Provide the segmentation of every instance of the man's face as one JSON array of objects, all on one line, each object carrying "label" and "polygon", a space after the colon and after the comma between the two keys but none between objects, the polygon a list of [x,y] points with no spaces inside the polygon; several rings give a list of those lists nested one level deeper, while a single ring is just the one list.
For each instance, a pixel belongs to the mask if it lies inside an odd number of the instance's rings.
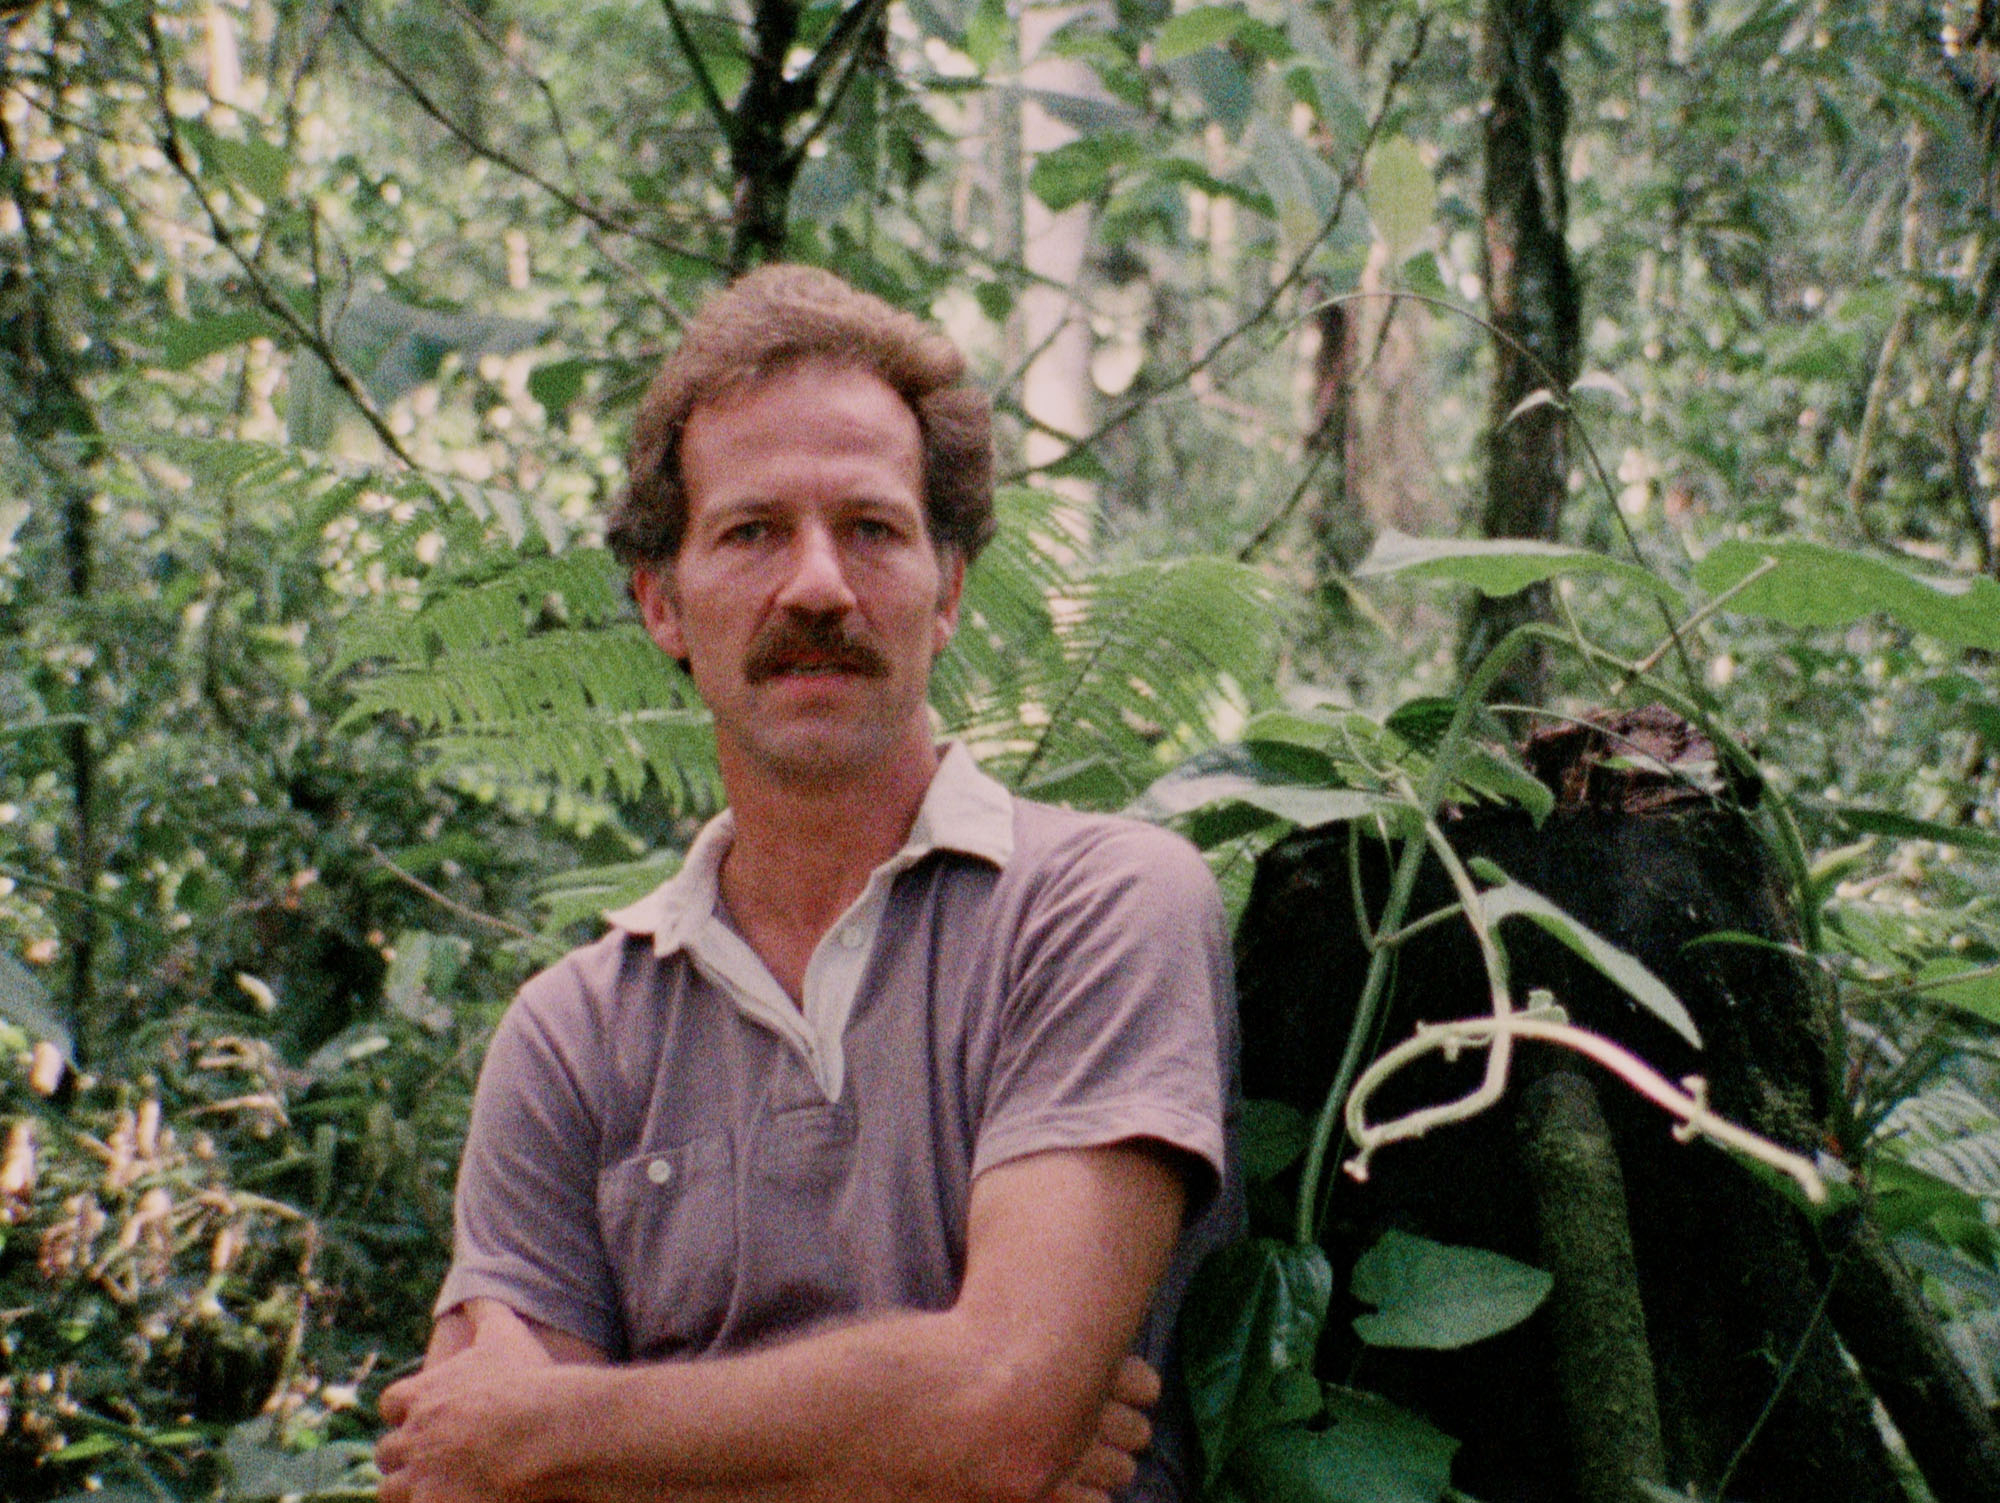
[{"label": "man's face", "polygon": [[843,781],[876,770],[894,756],[930,757],[926,703],[929,668],[955,628],[964,566],[953,557],[942,562],[927,532],[923,495],[921,434],[913,414],[892,388],[862,368],[813,361],[697,407],[683,431],[680,453],[688,513],[680,552],[671,565],[638,571],[634,585],[651,635],[668,654],[688,660],[694,681],[711,710],[725,767],[745,764],[785,782]]}]

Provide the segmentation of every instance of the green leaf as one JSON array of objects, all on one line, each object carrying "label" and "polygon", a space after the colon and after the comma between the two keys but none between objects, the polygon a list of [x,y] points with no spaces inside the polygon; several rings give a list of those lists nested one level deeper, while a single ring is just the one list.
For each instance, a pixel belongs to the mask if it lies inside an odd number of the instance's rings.
[{"label": "green leaf", "polygon": [[1022,794],[1040,801],[1078,808],[1113,810],[1125,805],[1132,797],[1133,789],[1115,761],[1103,756],[1092,756],[1040,773],[1019,787]]},{"label": "green leaf", "polygon": [[1357,1299],[1378,1309],[1354,1317],[1353,1327],[1366,1344],[1383,1347],[1449,1349],[1466,1346],[1518,1325],[1541,1305],[1553,1284],[1551,1275],[1489,1250],[1444,1244],[1391,1229],[1355,1263],[1350,1288]]},{"label": "green leaf", "polygon": [[257,136],[223,137],[201,121],[182,121],[178,126],[200,157],[204,175],[216,175],[243,188],[268,205],[284,196],[291,168],[291,159],[283,149]]},{"label": "green leaf", "polygon": [[1108,187],[1114,169],[1139,157],[1138,141],[1129,134],[1116,132],[1079,138],[1039,157],[1029,175],[1029,190],[1052,211],[1057,213],[1100,194]]},{"label": "green leaf", "polygon": [[1205,1460],[1205,1476],[1212,1481],[1244,1440],[1267,1427],[1309,1418],[1321,1405],[1310,1371],[1331,1296],[1332,1272],[1321,1249],[1259,1239],[1230,1245],[1210,1256],[1193,1277],[1180,1319],[1181,1359]]},{"label": "green leaf", "polygon": [[1480,894],[1480,903],[1489,924],[1496,927],[1507,917],[1523,917],[1536,924],[1571,949],[1698,1049],[1703,1046],[1694,1022],[1676,996],[1634,957],[1614,946],[1555,904],[1512,878],[1489,860],[1474,857],[1467,865],[1481,879],[1497,884]]},{"label": "green leaf", "polygon": [[1952,825],[1911,817],[1892,810],[1875,807],[1832,803],[1822,800],[1801,798],[1796,801],[1814,814],[1826,818],[1848,835],[1882,835],[1897,839],[1922,840],[1952,845],[1989,854],[2000,854],[2000,833],[1974,826]]},{"label": "green leaf", "polygon": [[1309,1138],[1309,1124],[1303,1112],[1288,1103],[1251,1097],[1243,1101],[1240,1125],[1240,1151],[1245,1175],[1253,1184],[1270,1179],[1298,1160],[1306,1149]]},{"label": "green leaf", "polygon": [[44,985],[26,966],[5,951],[0,951],[0,1016],[12,1021],[35,1038],[53,1043],[67,1062],[73,1062],[73,1042],[69,1029],[58,1013]]},{"label": "green leaf", "polygon": [[1296,745],[1267,742],[1234,744],[1202,752],[1154,782],[1126,811],[1131,816],[1158,822],[1230,804],[1241,805],[1274,819],[1305,827],[1360,818],[1401,808],[1392,799],[1362,790],[1314,785],[1331,779],[1335,767],[1324,755]]},{"label": "green leaf", "polygon": [[162,332],[154,364],[164,369],[183,370],[214,353],[243,344],[256,337],[281,333],[280,326],[270,315],[262,311],[247,310],[192,320],[168,320]]},{"label": "green leaf", "polygon": [[1693,571],[1696,582],[1713,596],[1734,588],[1768,561],[1776,566],[1728,600],[1726,609],[1738,614],[1764,617],[1798,627],[1841,627],[1875,614],[1887,614],[1904,626],[1954,646],[2000,650],[2000,582],[1984,576],[1923,576],[1884,559],[1803,539],[1729,540],[1716,544]]},{"label": "green leaf", "polygon": [[1457,777],[1466,787],[1497,801],[1514,804],[1525,810],[1538,828],[1554,808],[1555,794],[1511,757],[1484,746],[1475,746],[1467,749],[1457,766]]},{"label": "green leaf", "polygon": [[1387,248],[1391,265],[1399,265],[1418,249],[1431,231],[1435,213],[1435,191],[1432,177],[1413,143],[1399,135],[1380,142],[1369,155],[1363,197],[1377,234]]},{"label": "green leaf", "polygon": [[[1915,979],[1924,987],[1921,994],[1926,1000],[1947,1005],[1991,1023],[2000,1024],[2000,975],[1990,966],[1980,966],[1956,956],[1935,958],[1922,966]],[[1963,975],[1963,980],[1951,979]]]},{"label": "green leaf", "polygon": [[587,371],[597,362],[581,358],[570,358],[540,365],[530,372],[526,383],[529,394],[550,414],[559,414],[567,410],[582,394]]},{"label": "green leaf", "polygon": [[1422,1419],[1377,1395],[1329,1385],[1325,1394],[1328,1421],[1323,1428],[1286,1427],[1267,1430],[1250,1441],[1232,1468],[1232,1477],[1243,1484],[1244,1495],[1263,1503],[1438,1503],[1449,1486],[1451,1463],[1459,1443]]},{"label": "green leaf", "polygon": [[1458,701],[1450,696],[1421,696],[1401,703],[1383,723],[1411,746],[1426,755],[1433,754],[1457,713]]},{"label": "green leaf", "polygon": [[1013,29],[1004,0],[981,0],[966,22],[963,45],[965,52],[982,71],[990,70],[1002,59],[1013,39]]},{"label": "green leaf", "polygon": [[1505,596],[1557,576],[1604,575],[1655,595],[1673,607],[1684,604],[1672,585],[1640,566],[1570,546],[1527,539],[1417,539],[1388,528],[1379,535],[1369,554],[1354,571],[1355,578],[1383,578],[1401,574],[1420,579],[1444,579],[1471,584],[1488,596]]},{"label": "green leaf", "polygon": [[1236,6],[1204,5],[1172,16],[1160,29],[1153,48],[1154,60],[1160,64],[1169,63],[1209,47],[1225,45],[1250,21],[1242,9]]}]

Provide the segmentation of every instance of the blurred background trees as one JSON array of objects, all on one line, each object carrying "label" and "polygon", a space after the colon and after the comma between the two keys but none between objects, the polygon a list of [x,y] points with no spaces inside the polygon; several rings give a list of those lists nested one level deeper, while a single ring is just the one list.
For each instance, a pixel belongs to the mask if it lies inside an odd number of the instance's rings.
[{"label": "blurred background trees", "polygon": [[[1699,0],[1010,5],[1004,0],[662,0],[658,7],[528,0],[28,0],[0,19],[0,991],[9,1143],[0,1185],[0,1471],[8,1497],[60,1497],[94,1477],[137,1498],[338,1487],[370,1431],[369,1386],[417,1351],[449,1221],[444,1192],[483,1035],[521,975],[581,935],[604,902],[658,879],[716,795],[696,704],[638,636],[593,539],[636,395],[691,308],[731,270],[778,255],[814,261],[942,322],[969,347],[1000,405],[1010,524],[939,687],[940,712],[1027,788],[1114,808],[1260,712],[1332,704],[1373,714],[1453,688],[1462,658],[1524,614],[1574,619],[1634,657],[1664,630],[1655,607],[1610,575],[1572,576],[1456,614],[1399,582],[1352,577],[1376,534],[1525,534],[1619,553],[1678,583],[1722,539],[1799,534],[1944,579],[2000,578],[2000,33],[1992,1]],[[1989,1399],[2000,1338],[1993,1026],[2000,1018],[1993,834],[2000,708],[1991,659],[1876,615],[1817,630],[1730,615],[1726,606],[1686,643],[1689,688],[1762,752],[1766,778],[1798,804],[1859,1040],[1852,1087],[1905,1178],[1933,1295]],[[1543,662],[1502,697],[1570,710],[1602,690]],[[1246,840],[1216,846],[1231,892],[1244,890]],[[1906,988],[1966,973],[1949,1006]]]}]

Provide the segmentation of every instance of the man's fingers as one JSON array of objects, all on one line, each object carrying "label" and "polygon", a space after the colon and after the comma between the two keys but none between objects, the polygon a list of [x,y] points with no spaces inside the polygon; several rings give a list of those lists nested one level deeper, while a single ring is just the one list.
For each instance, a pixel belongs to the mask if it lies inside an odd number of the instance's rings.
[{"label": "man's fingers", "polygon": [[413,1379],[402,1379],[384,1389],[378,1400],[378,1411],[385,1424],[391,1427],[400,1426],[407,1417],[412,1403],[411,1384]]},{"label": "man's fingers", "polygon": [[1098,1441],[1128,1455],[1133,1455],[1144,1450],[1151,1443],[1152,1426],[1147,1416],[1138,1409],[1112,1401],[1100,1412],[1097,1435]]},{"label": "man's fingers", "polygon": [[1137,1465],[1134,1456],[1126,1450],[1098,1442],[1089,1447],[1067,1480],[1076,1486],[1114,1492],[1128,1485],[1137,1474]]},{"label": "man's fingers", "polygon": [[1150,1409],[1158,1400],[1161,1393],[1161,1381],[1156,1371],[1140,1357],[1126,1355],[1113,1375],[1110,1397],[1114,1401],[1139,1409]]}]

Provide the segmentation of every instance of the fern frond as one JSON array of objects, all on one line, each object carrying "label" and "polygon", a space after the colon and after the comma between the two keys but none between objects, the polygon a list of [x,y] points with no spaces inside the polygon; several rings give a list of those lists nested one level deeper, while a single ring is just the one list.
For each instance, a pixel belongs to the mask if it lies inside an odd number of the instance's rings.
[{"label": "fern frond", "polygon": [[[498,779],[548,778],[562,786],[637,795],[650,772],[678,809],[704,811],[718,806],[720,795],[708,718],[690,684],[635,623],[563,627],[528,636],[518,624],[527,596],[512,572],[489,588],[441,598],[439,610],[421,612],[366,638],[388,660],[354,682],[348,720],[389,713],[428,731],[433,749],[463,776],[483,767]],[[561,572],[542,568],[566,560],[539,560],[519,573],[543,582]]]},{"label": "fern frond", "polygon": [[1268,586],[1254,571],[1218,558],[1196,558],[1139,564],[1087,574],[1066,589],[1052,607],[1055,653],[1023,652],[1019,693],[994,692],[959,728],[976,740],[1001,743],[997,769],[1018,786],[1029,787],[1062,769],[1102,761],[1120,769],[1132,788],[1143,787],[1174,758],[1215,739],[1216,719],[1235,689],[1261,682],[1267,676],[1276,636]]},{"label": "fern frond", "polygon": [[621,907],[644,896],[680,869],[681,852],[667,847],[632,861],[577,869],[558,874],[540,884],[536,893],[536,904],[542,909],[545,931],[559,931],[577,923],[596,920],[604,911]]},{"label": "fern frond", "polygon": [[1942,1081],[1897,1103],[1884,1118],[1877,1140],[1908,1162],[1975,1195],[2000,1198],[2000,1112],[1970,1088],[1953,1081]]}]

